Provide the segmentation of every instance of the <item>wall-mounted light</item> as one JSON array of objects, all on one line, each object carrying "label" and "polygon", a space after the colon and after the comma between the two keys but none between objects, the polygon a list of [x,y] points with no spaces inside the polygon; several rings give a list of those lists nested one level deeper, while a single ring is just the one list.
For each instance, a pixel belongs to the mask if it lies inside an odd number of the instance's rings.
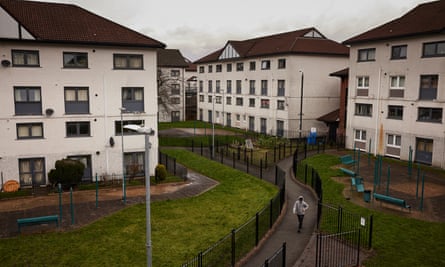
[{"label": "wall-mounted light", "polygon": [[12,63],[8,60],[2,60],[1,63],[2,66],[5,67],[9,67],[11,64]]}]

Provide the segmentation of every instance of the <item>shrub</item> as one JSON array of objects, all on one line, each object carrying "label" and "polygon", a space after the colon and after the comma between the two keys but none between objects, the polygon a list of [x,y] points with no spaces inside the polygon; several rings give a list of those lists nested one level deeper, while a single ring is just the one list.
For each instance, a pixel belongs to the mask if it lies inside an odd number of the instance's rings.
[{"label": "shrub", "polygon": [[57,184],[57,183],[61,183],[64,188],[71,186],[76,185],[80,183],[83,175],[85,166],[82,162],[76,160],[68,159],[64,159],[60,160],[57,160],[55,164],[55,169],[51,169],[48,174],[49,180],[53,186]]},{"label": "shrub", "polygon": [[165,180],[166,179],[168,174],[167,173],[166,167],[162,164],[158,164],[155,169],[156,179],[156,180],[161,181]]}]

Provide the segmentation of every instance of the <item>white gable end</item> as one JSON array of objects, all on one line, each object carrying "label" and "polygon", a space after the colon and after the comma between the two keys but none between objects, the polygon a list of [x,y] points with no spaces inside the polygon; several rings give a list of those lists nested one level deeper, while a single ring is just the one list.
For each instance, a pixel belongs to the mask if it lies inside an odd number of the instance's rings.
[{"label": "white gable end", "polygon": [[36,39],[13,18],[2,8],[0,8],[0,38],[21,39],[33,40]]},{"label": "white gable end", "polygon": [[226,59],[233,58],[237,58],[239,57],[239,53],[229,44],[228,44],[223,51],[219,57],[219,59]]},{"label": "white gable end", "polygon": [[324,38],[319,32],[315,30],[312,30],[308,32],[304,35],[304,37],[311,38]]}]

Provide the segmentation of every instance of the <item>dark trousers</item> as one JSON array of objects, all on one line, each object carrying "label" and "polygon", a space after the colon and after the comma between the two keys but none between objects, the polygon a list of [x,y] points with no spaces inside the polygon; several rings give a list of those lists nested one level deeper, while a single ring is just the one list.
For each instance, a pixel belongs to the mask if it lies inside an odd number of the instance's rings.
[{"label": "dark trousers", "polygon": [[304,216],[305,215],[297,215],[298,219],[298,224],[299,222],[298,229],[299,229],[303,228],[302,227]]}]

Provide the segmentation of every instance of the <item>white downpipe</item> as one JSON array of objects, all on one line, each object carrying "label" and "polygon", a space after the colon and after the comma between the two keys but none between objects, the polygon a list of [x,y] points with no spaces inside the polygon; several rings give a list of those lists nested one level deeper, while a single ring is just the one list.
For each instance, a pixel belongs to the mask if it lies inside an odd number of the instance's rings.
[{"label": "white downpipe", "polygon": [[[107,91],[105,87],[105,74],[103,74],[103,82],[102,80],[103,85],[104,103],[104,138],[105,142],[107,142],[108,138],[107,131]],[[106,147],[108,146],[107,143],[105,145],[105,157],[106,169],[105,173],[109,174],[109,149]]]}]

